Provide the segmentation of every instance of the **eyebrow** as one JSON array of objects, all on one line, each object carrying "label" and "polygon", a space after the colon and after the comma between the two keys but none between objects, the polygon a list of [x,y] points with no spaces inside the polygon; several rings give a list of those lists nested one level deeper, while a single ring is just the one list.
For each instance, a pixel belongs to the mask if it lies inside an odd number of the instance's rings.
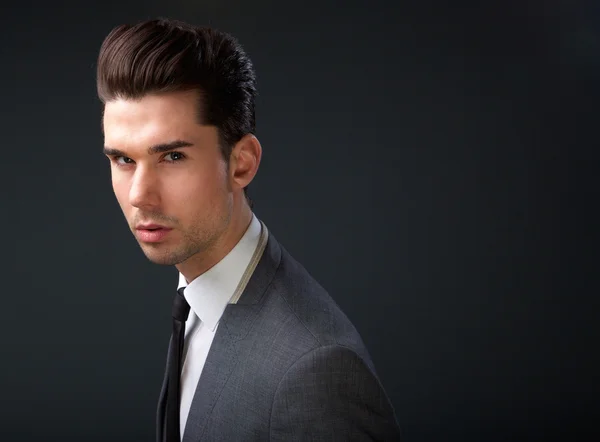
[{"label": "eyebrow", "polygon": [[[187,141],[181,140],[177,140],[167,143],[163,143],[151,146],[147,150],[149,155],[166,152],[179,148],[185,147],[189,147],[193,145],[193,143]],[[103,149],[103,153],[108,156],[127,156],[123,151],[106,146]]]}]

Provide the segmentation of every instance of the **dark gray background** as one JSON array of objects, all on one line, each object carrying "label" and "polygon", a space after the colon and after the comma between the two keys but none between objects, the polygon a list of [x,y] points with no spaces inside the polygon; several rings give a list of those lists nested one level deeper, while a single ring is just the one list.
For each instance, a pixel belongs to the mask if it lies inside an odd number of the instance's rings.
[{"label": "dark gray background", "polygon": [[407,441],[591,440],[597,424],[598,329],[596,129],[600,47],[598,2],[558,1],[447,2],[345,2],[181,1],[139,1],[121,3],[99,2],[21,2],[4,5],[1,53],[3,172],[2,230],[5,235],[2,274],[1,440],[10,441],[51,440],[76,441],[153,441],[155,408],[166,356],[171,299],[177,283],[177,271],[148,263],[128,229],[111,190],[108,162],[101,155],[100,106],[95,94],[95,61],[101,41],[114,25],[163,15],[218,27],[237,35],[254,61],[259,77],[258,134],[264,149],[263,163],[250,191],[258,215],[283,244],[327,288],[361,332],[391,398]]}]

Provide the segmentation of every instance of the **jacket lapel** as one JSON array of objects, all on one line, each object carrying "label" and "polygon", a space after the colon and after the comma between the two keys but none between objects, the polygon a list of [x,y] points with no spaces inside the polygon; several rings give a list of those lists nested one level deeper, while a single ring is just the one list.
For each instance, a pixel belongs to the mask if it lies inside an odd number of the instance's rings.
[{"label": "jacket lapel", "polygon": [[279,244],[270,233],[267,245],[257,266],[238,302],[227,306],[220,321],[192,401],[183,437],[183,442],[193,442],[201,440],[203,434],[206,430],[208,419],[224,387],[234,368],[239,362],[239,355],[245,343],[244,339],[250,330],[260,308],[260,304],[267,288],[271,282],[279,265],[281,256],[281,250]]},{"label": "jacket lapel", "polygon": [[[156,442],[164,442],[164,429],[165,419],[166,405],[168,376],[170,365],[169,361],[167,357],[167,359],[163,381],[159,397],[156,418]],[[172,335],[169,341],[167,352],[167,355],[170,353],[170,349],[172,340]]]}]

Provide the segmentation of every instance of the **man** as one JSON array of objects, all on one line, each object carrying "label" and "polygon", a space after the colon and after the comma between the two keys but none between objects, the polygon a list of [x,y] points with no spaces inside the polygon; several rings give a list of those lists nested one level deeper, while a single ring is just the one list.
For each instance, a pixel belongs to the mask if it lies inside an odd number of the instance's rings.
[{"label": "man", "polygon": [[154,263],[176,267],[179,272],[179,290],[174,294],[172,334],[157,414],[157,441],[197,441],[398,440],[399,431],[394,413],[359,334],[326,291],[285,250],[252,211],[245,192],[257,172],[263,151],[255,133],[254,100],[257,88],[252,64],[234,38],[219,31],[164,19],[117,27],[106,37],[99,52],[97,77],[98,95],[104,104],[103,123],[106,156],[110,159],[113,189],[130,227],[146,256]]}]

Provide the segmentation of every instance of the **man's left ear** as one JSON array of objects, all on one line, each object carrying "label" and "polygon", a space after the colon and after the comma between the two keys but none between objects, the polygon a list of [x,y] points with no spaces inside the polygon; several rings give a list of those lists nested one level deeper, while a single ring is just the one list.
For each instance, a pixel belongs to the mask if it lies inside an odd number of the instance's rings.
[{"label": "man's left ear", "polygon": [[240,189],[244,188],[250,184],[257,172],[261,160],[262,152],[262,148],[258,139],[252,134],[247,134],[238,141],[233,147],[230,158],[230,177],[234,185]]}]

